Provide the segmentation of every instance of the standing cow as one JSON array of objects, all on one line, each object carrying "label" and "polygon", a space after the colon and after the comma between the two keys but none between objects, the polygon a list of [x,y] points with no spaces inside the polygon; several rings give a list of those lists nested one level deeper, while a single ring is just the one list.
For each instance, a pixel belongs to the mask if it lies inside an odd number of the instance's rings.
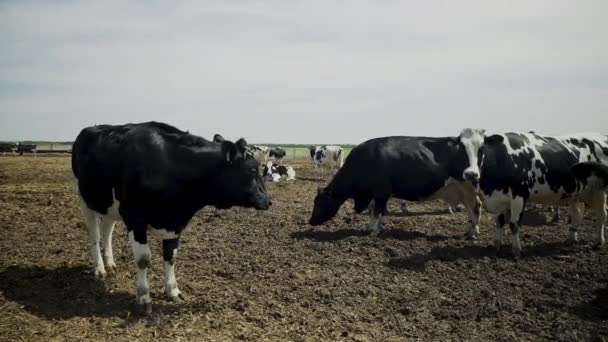
[{"label": "standing cow", "polygon": [[35,157],[37,154],[37,146],[36,144],[22,143],[18,143],[16,149],[20,156],[23,156],[24,153],[33,153]]},{"label": "standing cow", "polygon": [[258,163],[259,165],[263,165],[268,161],[269,155],[269,149],[267,146],[255,145],[248,145],[248,151],[254,158]]},{"label": "standing cow", "polygon": [[[221,209],[233,206],[253,207],[257,209],[267,209],[271,203],[259,171],[259,163],[246,153],[247,144],[243,138],[235,142],[225,141],[218,134],[212,142],[162,123],[150,122],[115,126],[103,125],[85,128],[81,131],[73,145],[72,168],[78,183],[81,211],[88,228],[95,276],[103,276],[107,273],[104,264],[111,268],[115,267],[111,243],[113,229],[116,221],[121,220],[126,224],[134,255],[137,273],[137,285],[136,298],[138,310],[151,311],[151,301],[147,279],[147,274],[151,261],[148,232],[161,238],[165,273],[165,291],[169,298],[180,302],[183,297],[178,287],[174,271],[179,238],[194,214],[204,206],[211,205]],[[100,239],[103,243],[104,259],[101,254]]]},{"label": "standing cow", "polygon": [[[598,161],[604,164],[608,163],[608,136],[593,133],[554,137],[541,135],[534,133],[509,133],[486,136],[482,129],[464,129],[459,138],[465,147],[469,160],[469,166],[465,172],[466,177],[478,183],[488,210],[496,215],[496,226],[495,249],[500,249],[503,238],[503,226],[508,222],[513,235],[512,246],[513,255],[518,258],[521,253],[521,246],[519,237],[521,220],[526,202],[553,205],[569,204],[569,214],[571,218],[570,232],[568,241],[573,244],[577,239],[577,228],[582,220],[585,202],[590,203],[597,213],[604,209],[603,196],[582,194],[578,187],[571,168],[579,162]],[[598,238],[597,245],[604,245],[604,240]]]},{"label": "standing cow", "polygon": [[317,146],[311,147],[310,152],[314,167],[319,171],[321,175],[321,179],[324,179],[324,172],[326,168],[330,171],[337,170],[342,167],[343,163],[343,157],[344,153],[342,148],[340,146],[330,145],[326,145],[324,146]]},{"label": "standing cow", "polygon": [[460,203],[464,204],[469,215],[471,225],[467,235],[474,239],[479,233],[478,225],[481,207],[481,203],[477,195],[475,186],[465,180],[463,174],[468,165],[468,160],[463,146],[454,138],[434,138],[395,136],[369,140],[355,147],[349,155],[344,165],[338,172],[326,188],[320,188],[314,201],[314,207],[309,223],[314,226],[322,224],[334,217],[343,203],[350,198],[354,198],[355,212],[360,213],[369,207],[369,220],[368,229],[375,235],[379,234],[381,229],[381,219],[390,196],[410,201],[421,201],[435,199],[442,199],[454,206]]},{"label": "standing cow", "polygon": [[283,164],[283,159],[285,158],[286,154],[286,150],[280,147],[274,147],[269,150],[269,157],[275,159],[275,161],[281,165]]},{"label": "standing cow", "polygon": [[8,152],[12,153],[13,155],[16,154],[17,148],[17,144],[15,143],[1,142],[0,145],[0,151],[4,156]]}]

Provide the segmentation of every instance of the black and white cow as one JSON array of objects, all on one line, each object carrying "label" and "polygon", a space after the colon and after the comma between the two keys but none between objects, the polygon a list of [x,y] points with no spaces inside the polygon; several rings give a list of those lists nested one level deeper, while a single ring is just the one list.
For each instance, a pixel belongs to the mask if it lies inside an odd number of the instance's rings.
[{"label": "black and white cow", "polygon": [[461,203],[467,208],[471,225],[467,235],[473,238],[479,234],[479,220],[481,204],[473,184],[464,180],[463,174],[468,165],[468,159],[463,146],[454,138],[401,137],[395,136],[369,140],[355,147],[346,159],[344,166],[339,170],[326,188],[320,188],[314,201],[314,207],[309,223],[314,226],[322,224],[334,217],[343,203],[348,199],[354,199],[355,212],[360,213],[369,207],[369,221],[368,228],[375,235],[380,234],[382,217],[390,197],[411,201],[421,201],[435,199],[442,199],[454,206]]},{"label": "black and white cow", "polygon": [[[568,242],[573,243],[577,241],[577,228],[581,221],[585,202],[591,203],[598,211],[602,208],[601,199],[581,194],[571,169],[576,163],[588,161],[597,161],[608,164],[608,136],[593,133],[554,137],[541,135],[534,133],[509,133],[486,136],[482,129],[464,129],[458,138],[466,149],[469,160],[469,166],[465,172],[465,176],[473,181],[478,182],[488,210],[496,215],[496,227],[495,248],[500,249],[503,238],[503,226],[508,222],[513,233],[512,248],[515,258],[521,255],[521,246],[519,238],[522,214],[526,203],[535,203],[551,205],[568,205],[571,222]],[[597,241],[598,245],[602,245],[603,241]]]},{"label": "black and white cow", "polygon": [[278,162],[281,166],[283,163],[283,159],[285,158],[286,154],[286,150],[280,147],[274,147],[269,150],[269,156],[270,158],[274,158],[276,162]]},{"label": "black and white cow", "polygon": [[287,180],[296,180],[296,175],[295,171],[292,166],[278,165],[273,163],[269,161],[263,167],[262,176],[265,177],[271,178],[274,182],[278,182],[282,177],[286,177]]},{"label": "black and white cow", "polygon": [[[148,232],[161,237],[165,272],[165,292],[171,300],[181,301],[183,297],[177,285],[174,270],[179,238],[194,214],[204,206],[211,205],[221,209],[233,206],[253,207],[257,209],[266,209],[272,204],[259,171],[259,165],[256,160],[246,153],[247,144],[243,138],[234,143],[226,141],[217,134],[212,142],[162,123],[150,122],[115,126],[102,125],[85,128],[79,134],[73,146],[72,169],[78,183],[81,211],[89,231],[95,276],[103,276],[107,273],[104,265],[110,268],[115,267],[111,243],[113,229],[116,221],[121,220],[125,222],[134,254],[137,271],[137,298],[138,310],[152,311],[147,275],[151,260]],[[103,244],[105,261],[101,255],[100,238]]]},{"label": "black and white cow", "polygon": [[0,152],[4,155],[8,152],[15,154],[17,149],[17,145],[16,143],[8,142],[0,142]]},{"label": "black and white cow", "polygon": [[35,156],[37,153],[37,146],[36,144],[24,143],[18,143],[16,149],[20,156],[21,156],[25,153],[33,153]]},{"label": "black and white cow", "polygon": [[264,165],[268,160],[269,156],[269,149],[267,146],[255,145],[248,145],[248,150],[249,152],[255,159],[260,165]]},{"label": "black and white cow", "polygon": [[324,173],[325,169],[332,170],[337,170],[342,167],[343,163],[343,157],[344,153],[342,148],[340,146],[332,145],[326,145],[322,146],[311,146],[310,151],[312,161],[315,168],[320,171],[322,180]]}]

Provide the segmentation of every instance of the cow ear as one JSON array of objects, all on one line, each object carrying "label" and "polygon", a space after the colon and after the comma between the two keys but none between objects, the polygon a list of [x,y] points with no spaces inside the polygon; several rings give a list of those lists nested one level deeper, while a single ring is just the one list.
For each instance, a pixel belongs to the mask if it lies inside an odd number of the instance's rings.
[{"label": "cow ear", "polygon": [[242,153],[240,153],[236,144],[230,141],[225,140],[221,143],[221,147],[222,155],[225,156],[226,161],[230,163],[242,157]]},{"label": "cow ear", "polygon": [[225,141],[225,139],[219,134],[215,134],[213,137],[213,141],[217,143],[221,143]]},{"label": "cow ear", "polygon": [[244,154],[246,150],[248,145],[245,139],[244,138],[240,138],[236,143],[236,145],[241,153]]},{"label": "cow ear", "polygon": [[484,143],[491,144],[499,144],[504,142],[504,140],[503,136],[496,134],[495,135],[489,136],[484,136]]}]

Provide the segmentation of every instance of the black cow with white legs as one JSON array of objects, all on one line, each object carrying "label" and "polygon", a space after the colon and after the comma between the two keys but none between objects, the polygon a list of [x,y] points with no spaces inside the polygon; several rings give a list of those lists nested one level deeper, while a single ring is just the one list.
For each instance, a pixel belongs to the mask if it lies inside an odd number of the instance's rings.
[{"label": "black cow with white legs", "polygon": [[[165,291],[169,298],[176,301],[183,300],[174,272],[179,238],[193,216],[202,207],[210,205],[221,209],[233,206],[253,207],[257,209],[267,209],[271,203],[258,169],[260,164],[247,153],[247,144],[243,138],[234,143],[216,135],[211,142],[163,123],[149,122],[114,126],[102,125],[85,128],[79,134],[73,146],[72,169],[78,183],[81,211],[88,228],[95,276],[105,276],[107,267],[115,267],[111,244],[115,221],[124,220],[134,255],[137,274],[137,285],[136,298],[138,310],[151,311],[151,303],[147,275],[151,260],[148,233],[158,236],[162,241],[165,276]],[[100,240],[104,249],[104,258],[101,253]]]},{"label": "black cow with white legs", "polygon": [[[503,237],[503,226],[508,223],[513,234],[512,247],[513,255],[518,258],[521,253],[521,246],[519,237],[521,229],[521,220],[526,203],[535,203],[549,205],[568,205],[571,222],[568,241],[573,244],[577,239],[577,228],[583,218],[584,202],[588,203],[599,213],[604,207],[602,196],[590,195],[581,191],[571,169],[576,163],[591,161],[599,162],[604,164],[608,163],[608,137],[597,133],[589,133],[566,136],[546,136],[533,133],[512,133],[485,135],[485,131],[480,129],[464,129],[459,137],[466,149],[469,160],[469,166],[466,173],[470,179],[478,183],[488,210],[496,215],[496,229],[495,246],[497,250],[501,248]],[[604,242],[598,239],[597,245],[602,246]]]},{"label": "black cow with white legs", "polygon": [[374,236],[381,232],[381,219],[390,196],[409,201],[421,201],[435,199],[442,199],[453,206],[461,203],[465,205],[470,218],[471,225],[467,235],[473,238],[479,234],[479,220],[481,205],[474,185],[464,179],[465,170],[468,166],[468,159],[464,147],[455,137],[437,138],[395,136],[369,140],[355,147],[346,159],[344,164],[326,188],[320,188],[314,201],[314,207],[309,223],[314,226],[322,224],[334,217],[343,203],[348,199],[354,199],[356,213],[360,213],[369,207],[369,221],[368,228]]}]

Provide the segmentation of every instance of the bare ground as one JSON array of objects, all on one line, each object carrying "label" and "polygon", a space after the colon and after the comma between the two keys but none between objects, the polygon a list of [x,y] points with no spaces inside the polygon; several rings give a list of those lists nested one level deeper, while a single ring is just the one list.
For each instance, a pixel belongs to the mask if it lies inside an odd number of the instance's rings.
[{"label": "bare ground", "polygon": [[[269,184],[274,204],[268,212],[238,208],[222,211],[207,207],[196,215],[182,240],[177,265],[178,282],[188,301],[184,304],[170,304],[163,295],[162,260],[158,241],[153,240],[153,266],[150,278],[155,313],[146,318],[133,317],[135,270],[124,227],[119,223],[113,240],[118,269],[101,282],[83,273],[90,265],[85,228],[78,209],[68,156],[50,156],[0,158],[0,340],[193,340],[392,341],[415,340],[567,340],[604,341],[608,339],[608,253],[591,249],[593,234],[590,217],[580,230],[581,244],[569,248],[563,243],[568,232],[564,223],[523,228],[524,257],[516,262],[507,256],[497,258],[492,251],[493,221],[484,213],[481,240],[473,242],[462,238],[468,221],[464,213],[446,214],[442,203],[411,204],[412,216],[392,215],[385,219],[387,230],[381,237],[369,237],[363,230],[367,217],[354,215],[349,203],[329,225],[313,229],[306,224],[318,182],[306,162],[295,165],[300,177],[296,182]],[[398,203],[391,203],[391,212],[398,212]]]}]

